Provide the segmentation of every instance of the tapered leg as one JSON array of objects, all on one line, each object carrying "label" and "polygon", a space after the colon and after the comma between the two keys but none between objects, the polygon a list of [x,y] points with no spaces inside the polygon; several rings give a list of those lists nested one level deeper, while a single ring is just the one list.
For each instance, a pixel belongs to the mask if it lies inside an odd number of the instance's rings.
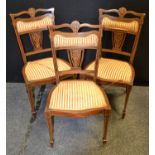
[{"label": "tapered leg", "polygon": [[104,124],[103,137],[103,143],[105,144],[107,141],[107,135],[108,125],[110,112],[109,110],[105,110],[103,114],[104,114]]},{"label": "tapered leg", "polygon": [[45,112],[45,115],[48,128],[50,139],[50,145],[53,146],[54,142],[53,136],[54,130],[54,116],[52,116],[49,114]]},{"label": "tapered leg", "polygon": [[32,118],[35,119],[36,117],[35,103],[35,100],[33,92],[33,88],[32,87],[27,85],[27,87],[26,85],[28,95],[29,101],[31,108]]},{"label": "tapered leg", "polygon": [[124,107],[122,115],[122,119],[124,119],[126,114],[126,110],[127,106],[130,93],[131,92],[132,86],[126,86],[126,94]]}]

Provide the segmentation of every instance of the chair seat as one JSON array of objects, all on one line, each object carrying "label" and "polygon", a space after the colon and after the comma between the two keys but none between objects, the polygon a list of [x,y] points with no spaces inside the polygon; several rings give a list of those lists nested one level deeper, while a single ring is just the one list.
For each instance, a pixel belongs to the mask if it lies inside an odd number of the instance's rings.
[{"label": "chair seat", "polygon": [[[107,81],[110,82],[116,82],[128,84],[132,84],[134,79],[134,70],[132,66],[128,63],[123,61],[112,59],[104,58],[100,58],[99,63],[98,73],[97,77],[101,80]],[[86,67],[86,70],[93,70],[94,66],[94,62],[90,64]]]},{"label": "chair seat", "polygon": [[72,111],[96,109],[102,109],[107,108],[109,104],[106,94],[101,90],[99,86],[95,85],[97,84],[92,81],[80,80],[67,80],[59,83],[55,88],[51,94],[50,98],[49,99],[49,109],[53,110],[64,111],[62,110],[68,111],[66,110]]},{"label": "chair seat", "polygon": [[[41,80],[53,77],[55,77],[55,74],[53,62],[53,58],[43,58],[45,59],[40,59],[35,61],[31,61],[27,63],[24,67],[24,73],[28,81],[34,81]],[[60,71],[67,70],[69,70],[71,68],[69,64],[63,60],[59,59],[57,61],[59,68]]]}]

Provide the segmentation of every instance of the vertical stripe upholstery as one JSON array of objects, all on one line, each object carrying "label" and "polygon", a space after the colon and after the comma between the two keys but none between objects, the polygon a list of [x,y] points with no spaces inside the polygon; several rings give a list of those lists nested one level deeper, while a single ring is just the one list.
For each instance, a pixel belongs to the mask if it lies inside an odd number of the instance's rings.
[{"label": "vertical stripe upholstery", "polygon": [[79,47],[83,46],[82,47],[90,46],[97,47],[98,43],[98,36],[94,34],[91,34],[87,36],[83,37],[70,37],[66,36],[68,37],[62,35],[56,34],[54,37],[54,47],[67,47],[65,46],[70,47],[79,46]]},{"label": "vertical stripe upholstery", "polygon": [[107,17],[103,17],[102,22],[102,26],[109,29],[118,29],[131,32],[133,33],[137,33],[139,29],[139,25],[138,21],[134,20],[129,22],[121,21],[113,20]]},{"label": "vertical stripe upholstery", "polygon": [[[53,62],[53,58],[43,58],[45,59],[40,59],[35,61],[31,61],[29,62],[25,65],[25,69],[24,71],[28,81],[32,81],[39,80],[47,78],[53,77],[55,76],[55,72]],[[58,67],[60,71],[69,70],[71,68],[68,63],[67,63],[64,61],[60,59],[57,59]]]},{"label": "vertical stripe upholstery", "polygon": [[[100,79],[108,81],[119,82],[119,81],[125,83],[132,83],[134,79],[133,71],[133,67],[128,63],[123,61],[112,59],[100,58],[99,62],[98,75],[97,75]],[[93,70],[94,68],[94,62],[92,63],[91,64],[87,66],[86,70]]]},{"label": "vertical stripe upholstery", "polygon": [[[53,91],[51,95],[49,107],[49,109],[54,110],[86,110],[94,108],[103,108],[107,106],[107,102],[105,98],[105,95],[107,95],[103,92],[101,90],[93,81],[79,80],[66,80],[68,81],[63,81],[59,83]],[[103,94],[104,93],[104,95]]]},{"label": "vertical stripe upholstery", "polygon": [[32,21],[19,21],[21,20],[17,21],[16,26],[17,26],[17,30],[19,33],[23,32],[37,29],[42,28],[47,28],[48,25],[52,25],[53,23],[53,19],[51,17],[47,16],[43,18],[38,20]]}]

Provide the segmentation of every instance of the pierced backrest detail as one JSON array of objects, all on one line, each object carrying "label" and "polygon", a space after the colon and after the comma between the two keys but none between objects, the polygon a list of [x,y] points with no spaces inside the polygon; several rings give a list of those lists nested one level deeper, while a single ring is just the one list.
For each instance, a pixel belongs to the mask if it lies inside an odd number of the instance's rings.
[{"label": "pierced backrest detail", "polygon": [[42,49],[43,33],[41,32],[34,32],[29,34],[31,42],[33,46],[34,51],[35,50],[39,50]]},{"label": "pierced backrest detail", "polygon": [[113,46],[112,49],[114,50],[118,50],[119,52],[122,48],[123,44],[125,40],[126,34],[121,32],[114,32],[112,33],[113,37],[112,35],[112,42]]},{"label": "pierced backrest detail", "polygon": [[[19,46],[21,51],[24,63],[28,62],[27,61],[26,57],[31,55],[49,51],[49,47],[48,49],[43,49],[43,31],[46,30],[49,25],[53,25],[54,23],[54,8],[46,9],[38,9],[30,8],[26,11],[22,11],[18,13],[12,14],[10,14],[14,28]],[[25,34],[29,34],[30,39],[33,49],[33,51],[30,51],[26,53],[24,48],[23,43],[21,39],[21,36]],[[36,15],[38,12],[42,12],[44,14],[39,16]],[[28,15],[29,17],[26,18],[22,17],[23,18],[19,17],[24,15]]]},{"label": "pierced backrest detail", "polygon": [[[142,25],[144,21],[144,19],[145,13],[138,13],[134,11],[127,10],[126,8],[122,7],[117,10],[118,9],[113,9],[107,10],[103,9],[99,9],[99,17],[100,23],[102,27],[103,33],[104,35],[104,31],[111,31],[112,33],[112,49],[102,48],[103,53],[104,52],[107,52],[114,53],[130,57],[130,63],[133,63],[134,58],[136,51],[138,43]],[[123,51],[122,47],[124,45],[127,34],[130,34],[135,36],[131,52],[130,53],[127,51]],[[135,16],[133,17],[127,17],[125,16],[130,15]],[[111,15],[113,13],[114,15],[114,13],[118,16]]]}]

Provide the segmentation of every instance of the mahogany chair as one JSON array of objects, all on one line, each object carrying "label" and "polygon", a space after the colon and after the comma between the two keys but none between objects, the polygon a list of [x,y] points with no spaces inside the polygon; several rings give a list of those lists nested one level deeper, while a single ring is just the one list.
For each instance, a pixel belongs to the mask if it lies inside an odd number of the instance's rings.
[{"label": "mahogany chair", "polygon": [[[98,63],[99,52],[100,46],[100,32],[95,29],[99,29],[99,25],[81,24],[77,21],[75,21],[70,24],[57,25],[53,27],[49,27],[49,34],[51,41],[53,56],[54,66],[56,74],[56,84],[55,88],[50,91],[49,93],[45,110],[45,116],[49,132],[51,146],[53,146],[54,141],[53,136],[54,124],[53,119],[54,121],[54,116],[60,116],[73,117],[78,118],[96,114],[101,113],[104,115],[104,129],[103,142],[105,143],[107,140],[107,129],[109,116],[111,109],[106,93],[95,83],[96,79]],[[85,52],[87,48],[87,52],[96,52],[95,66],[94,70],[88,71],[82,69],[82,67],[71,67],[71,69],[67,71],[60,71],[58,67],[57,54],[59,50],[79,51]],[[65,80],[61,81],[59,76],[66,75],[72,75],[75,74],[93,75],[93,80],[80,80],[82,79]],[[72,27],[77,28],[77,32],[63,32],[59,30],[65,27],[72,29]],[[83,32],[78,32],[82,27],[86,27],[91,29],[91,31]]]},{"label": "mahogany chair", "polygon": [[[51,56],[46,58],[39,59],[31,61],[28,60],[28,57],[38,54],[49,52],[50,52],[51,55],[51,49],[50,45],[48,48],[43,47],[43,39],[47,38],[42,34],[46,31],[48,32],[48,26],[50,25],[54,25],[54,8],[44,9],[38,9],[30,8],[26,11],[22,11],[18,13],[10,14],[12,21],[17,40],[21,53],[24,64],[22,71],[29,99],[33,120],[36,116],[35,99],[33,92],[33,88],[37,86],[41,86],[50,83],[55,82],[55,74],[52,57]],[[58,65],[59,63],[60,70],[66,70],[70,69],[70,64],[61,59],[58,59]],[[21,39],[25,36],[23,35],[28,35],[29,38],[32,45],[32,51],[26,51],[27,42],[25,42]]]},{"label": "mahogany chair", "polygon": [[[145,13],[138,13],[134,11],[130,11],[123,7],[122,7],[117,10],[118,9],[113,9],[107,10],[103,9],[99,9],[99,18],[100,24],[102,27],[102,34],[104,38],[106,31],[110,31],[112,35],[111,34],[112,40],[112,48],[102,47],[103,56],[106,53],[111,53],[121,55],[129,58],[128,62],[111,58],[100,58],[97,78],[99,83],[125,87],[126,89],[126,93],[125,102],[123,110],[122,117],[123,118],[125,117],[128,100],[131,89],[132,88],[135,75],[134,66],[133,68],[133,63],[136,52],[139,39],[142,26],[144,19]],[[130,44],[132,47],[130,52],[126,50],[124,50],[124,45],[128,44],[126,39],[127,35],[131,35],[135,37],[134,38],[133,44]],[[94,62],[86,66],[86,70],[91,70],[94,66]]]}]

